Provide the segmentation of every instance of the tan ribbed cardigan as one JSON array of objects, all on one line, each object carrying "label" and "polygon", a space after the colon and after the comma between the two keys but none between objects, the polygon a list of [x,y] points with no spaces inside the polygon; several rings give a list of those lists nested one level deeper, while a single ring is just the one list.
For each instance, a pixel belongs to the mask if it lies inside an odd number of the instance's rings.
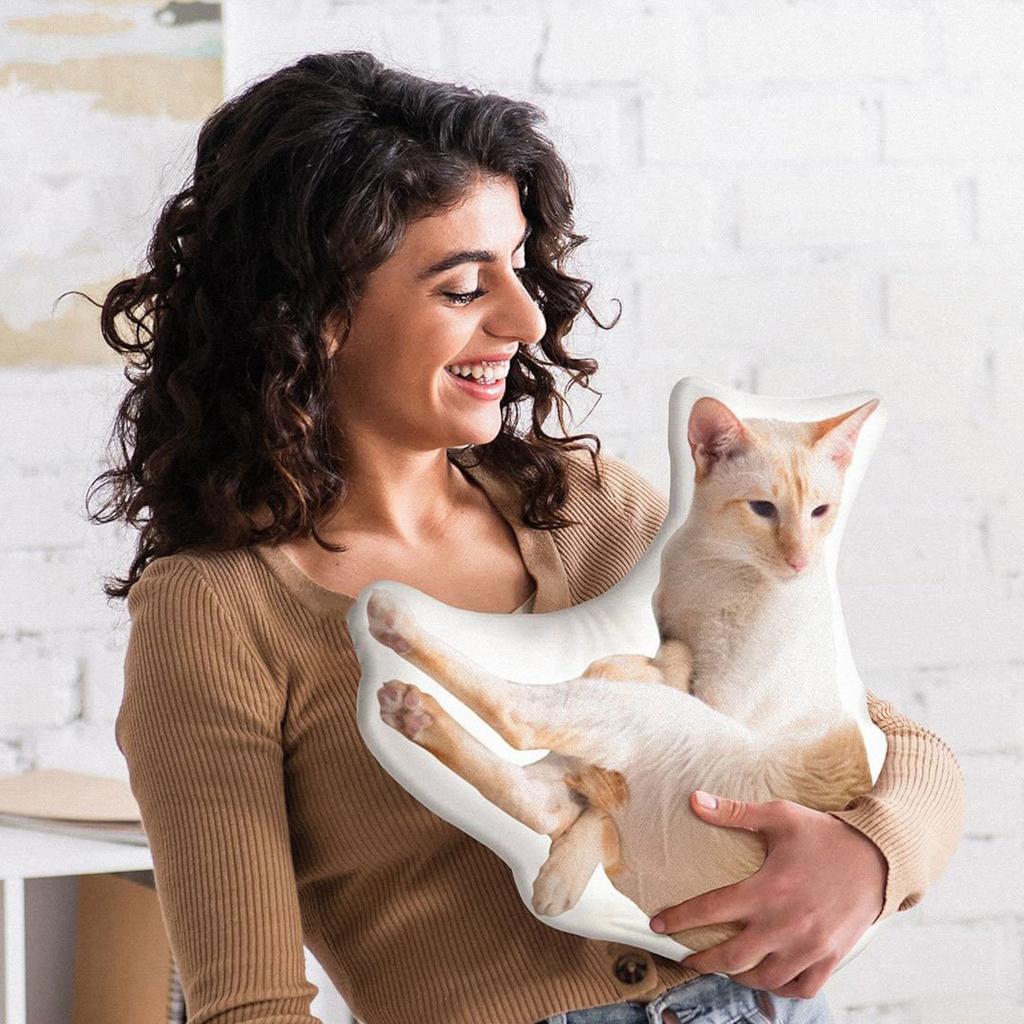
[{"label": "tan ribbed cardigan", "polygon": [[[309,946],[354,1013],[369,1024],[529,1024],[554,1013],[630,999],[645,1001],[698,975],[675,962],[618,944],[581,938],[542,924],[523,906],[508,866],[483,845],[423,807],[380,767],[356,732],[355,703],[359,671],[344,618],[352,599],[314,583],[277,548],[256,546],[213,554],[193,549],[152,561],[130,593],[131,631],[116,735],[149,838],[164,921],[181,974],[191,1024],[312,1024],[309,1006],[316,989],[305,978],[302,944]],[[604,488],[596,488],[588,454],[573,455],[567,513],[582,524],[551,532],[523,525],[517,495],[502,479],[480,468],[464,469],[510,523],[536,588],[535,612],[558,609],[597,597],[629,571],[658,531],[668,510],[665,498],[625,462],[603,455]],[[888,754],[874,790],[835,815],[873,839],[889,863],[882,918],[913,905],[947,864],[959,839],[964,813],[963,781],[957,760],[945,742],[872,694],[869,713],[888,738]],[[643,963],[633,974],[614,965],[630,951]]]}]

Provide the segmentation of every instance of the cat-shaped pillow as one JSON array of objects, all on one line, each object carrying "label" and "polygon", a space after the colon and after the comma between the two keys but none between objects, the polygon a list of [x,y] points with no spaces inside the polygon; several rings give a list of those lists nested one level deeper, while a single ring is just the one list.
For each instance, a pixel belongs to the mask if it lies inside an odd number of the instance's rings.
[{"label": "cat-shaped pillow", "polygon": [[[885,416],[868,394],[794,400],[756,396],[686,377],[672,391],[669,410],[670,510],[660,532],[631,572],[599,597],[567,609],[532,615],[478,613],[451,607],[397,581],[378,580],[362,589],[346,618],[362,670],[357,704],[359,729],[369,749],[395,779],[431,810],[481,841],[509,864],[524,903],[545,923],[586,937],[621,942],[677,960],[735,934],[739,926],[729,922],[659,936],[647,921],[663,908],[751,875],[764,859],[764,841],[753,831],[717,828],[697,818],[688,804],[695,788],[742,800],[790,799],[820,810],[838,810],[873,785],[885,757],[885,738],[868,716],[864,688],[851,659],[834,574],[842,528]],[[874,931],[872,926],[842,962],[857,954]]]}]

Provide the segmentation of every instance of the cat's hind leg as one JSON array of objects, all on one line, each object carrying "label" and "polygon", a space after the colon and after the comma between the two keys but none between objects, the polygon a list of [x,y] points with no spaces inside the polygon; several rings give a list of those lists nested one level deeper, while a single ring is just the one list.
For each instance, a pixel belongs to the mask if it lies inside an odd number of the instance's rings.
[{"label": "cat's hind leg", "polygon": [[618,829],[610,813],[624,805],[630,796],[627,781],[621,773],[604,769],[594,765],[584,764],[566,776],[566,783],[587,802],[587,806],[566,832],[553,838],[548,857],[535,879],[532,900],[534,910],[547,916],[556,916],[575,906],[599,862],[603,864],[608,877],[612,878],[623,869]]},{"label": "cat's hind leg", "polygon": [[605,812],[595,807],[587,807],[564,833],[552,839],[549,853],[534,882],[531,903],[537,913],[547,916],[557,916],[576,905],[602,857],[602,847],[605,831]]},{"label": "cat's hind leg", "polygon": [[570,828],[586,805],[584,798],[567,784],[565,777],[569,763],[556,755],[549,755],[530,765],[522,766],[511,763],[498,756],[454,719],[434,697],[415,686],[396,680],[389,680],[377,692],[382,720],[431,753],[449,768],[472,785],[487,799],[514,818],[540,834],[557,835]]},{"label": "cat's hind leg", "polygon": [[371,635],[442,685],[494,728],[510,743],[504,697],[510,681],[491,673],[439,639],[421,630],[413,614],[404,603],[386,591],[374,589],[367,603],[367,618]]}]

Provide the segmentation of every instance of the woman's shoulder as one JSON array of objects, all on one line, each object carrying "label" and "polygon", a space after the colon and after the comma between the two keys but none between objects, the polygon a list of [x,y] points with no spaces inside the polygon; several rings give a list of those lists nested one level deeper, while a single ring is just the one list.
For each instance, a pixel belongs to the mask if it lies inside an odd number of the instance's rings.
[{"label": "woman's shoulder", "polygon": [[184,576],[202,577],[212,584],[215,580],[237,577],[252,557],[249,548],[238,548],[217,550],[200,547],[185,547],[171,554],[158,556],[148,563],[139,577],[138,583],[146,582],[149,586],[158,581],[165,583]]},{"label": "woman's shoulder", "polygon": [[232,594],[224,580],[235,562],[244,559],[244,551],[215,553],[186,549],[151,560],[130,590],[128,599],[131,625],[124,662],[124,691],[115,726],[118,747],[126,756],[167,758],[179,753],[163,745],[167,735],[188,735],[191,742],[200,730],[217,731],[222,738],[235,729],[250,736],[276,737],[287,698],[286,680],[269,657],[257,627],[258,619],[246,613],[243,595]]},{"label": "woman's shoulder", "polygon": [[212,550],[190,547],[154,559],[146,566],[128,594],[128,609],[131,622],[130,647],[143,664],[152,650],[168,648],[179,651],[184,662],[203,667],[208,657],[220,657],[225,664],[245,665],[245,678],[252,682],[258,674],[268,679],[279,675],[280,662],[286,657],[292,632],[287,628],[288,616],[278,613],[280,603],[255,552],[247,547],[225,550]]},{"label": "woman's shoulder", "polygon": [[638,526],[649,536],[654,536],[668,513],[668,499],[648,477],[621,457],[602,451],[597,456],[600,480],[595,472],[594,461],[590,449],[576,449],[568,452],[567,475],[569,486],[568,505],[575,505],[592,514],[603,510],[612,517]]},{"label": "woman's shoulder", "polygon": [[590,450],[570,452],[567,464],[568,494],[561,510],[573,523],[552,532],[552,539],[559,556],[575,603],[593,598],[607,589],[628,573],[642,556],[660,530],[668,508],[667,500],[647,477],[619,456],[598,453],[596,473]]},{"label": "woman's shoulder", "polygon": [[157,557],[148,563],[129,592],[128,607],[133,617],[143,602],[157,602],[185,614],[200,603],[210,602],[226,609],[234,607],[256,588],[259,579],[254,556],[249,548],[215,550],[198,547],[186,547],[174,553]]}]

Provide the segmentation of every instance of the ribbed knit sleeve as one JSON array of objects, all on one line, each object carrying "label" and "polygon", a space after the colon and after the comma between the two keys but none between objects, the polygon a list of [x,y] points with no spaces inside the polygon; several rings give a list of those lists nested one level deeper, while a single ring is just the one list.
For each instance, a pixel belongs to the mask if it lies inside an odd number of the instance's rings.
[{"label": "ribbed knit sleeve", "polygon": [[899,712],[894,705],[867,690],[869,716],[887,737],[887,754],[872,791],[854,799],[844,810],[830,813],[860,831],[880,849],[889,864],[883,905],[876,921],[916,904],[949,863],[961,836],[965,818],[965,787],[962,771],[953,750],[939,736]]},{"label": "ribbed knit sleeve", "polygon": [[178,555],[153,561],[130,592],[131,631],[125,661],[125,690],[115,725],[116,741],[128,764],[131,785],[150,843],[158,894],[170,945],[179,966],[190,1024],[320,1024],[308,1011],[317,989],[305,977],[302,933],[286,816],[280,727],[284,709],[283,693],[188,556]]},{"label": "ribbed knit sleeve", "polygon": [[[872,791],[853,800],[844,811],[830,812],[862,833],[880,849],[888,864],[884,903],[877,920],[914,906],[947,866],[959,842],[965,820],[965,789],[962,771],[953,750],[936,734],[899,712],[894,705],[868,690],[866,694],[869,716],[887,737],[887,755]],[[605,460],[611,487],[620,493],[621,505],[646,545],[657,535],[668,510],[668,501],[647,479],[622,460],[611,458]]]},{"label": "ribbed knit sleeve", "polygon": [[646,477],[623,460],[613,457],[605,457],[604,462],[608,475],[609,483],[617,491],[623,512],[631,526],[636,529],[646,547],[660,530],[669,510],[668,498]]},{"label": "ribbed knit sleeve", "polygon": [[593,599],[612,587],[635,566],[659,531],[668,511],[668,500],[647,478],[622,459],[602,451],[599,457],[600,484],[597,479],[589,451],[571,451],[567,466],[569,490],[563,513],[578,524],[557,530],[553,536],[567,571],[570,593],[573,605]]}]

